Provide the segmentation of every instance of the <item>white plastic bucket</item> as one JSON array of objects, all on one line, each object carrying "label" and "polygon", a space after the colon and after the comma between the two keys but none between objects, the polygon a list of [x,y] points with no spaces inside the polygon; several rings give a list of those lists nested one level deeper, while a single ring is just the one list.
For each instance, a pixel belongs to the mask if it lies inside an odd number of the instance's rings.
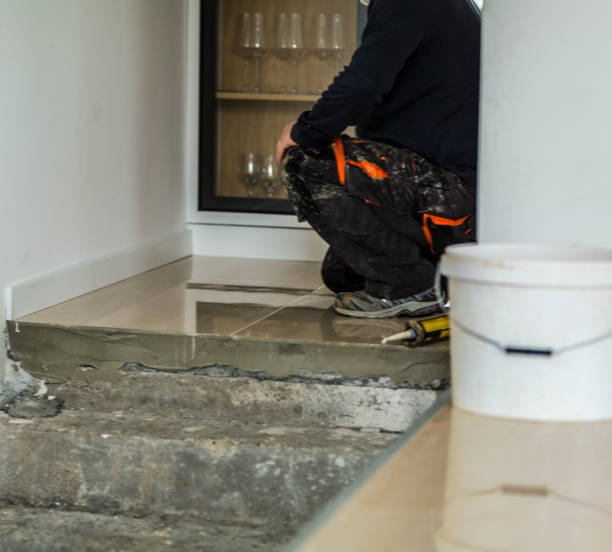
[{"label": "white plastic bucket", "polygon": [[574,247],[506,244],[470,245],[449,246],[442,259],[441,272],[448,277],[451,303],[451,360],[454,404],[460,408],[490,416],[547,421],[592,421],[612,418],[612,251]]}]

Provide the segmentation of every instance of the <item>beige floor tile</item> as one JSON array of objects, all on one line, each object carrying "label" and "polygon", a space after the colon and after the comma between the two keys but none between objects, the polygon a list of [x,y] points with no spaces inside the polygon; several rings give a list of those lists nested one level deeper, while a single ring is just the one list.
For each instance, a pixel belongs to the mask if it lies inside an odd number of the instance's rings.
[{"label": "beige floor tile", "polygon": [[202,302],[197,304],[197,312],[196,333],[203,334],[226,335],[231,335],[274,312],[276,309],[261,305],[227,304]]},{"label": "beige floor tile", "polygon": [[[195,320],[193,332],[222,335],[231,335],[277,311],[299,299],[301,295],[257,291],[253,292],[251,287],[240,288],[236,286],[233,290],[197,289],[188,289],[186,293],[187,300],[191,314],[195,314]],[[188,327],[188,334],[193,330]]]},{"label": "beige floor tile", "polygon": [[169,316],[175,316],[177,309],[184,309],[183,300],[177,298],[177,289],[182,289],[190,277],[192,270],[192,258],[187,258],[100,289],[30,315],[23,317],[19,321],[42,323],[49,323],[65,325],[94,326],[106,321],[113,327],[126,327],[122,320],[138,320],[134,322],[125,322],[135,324],[137,328],[143,325],[143,329],[148,329],[147,320],[140,317],[140,313],[149,309],[153,297],[168,296],[175,306]]},{"label": "beige floor tile", "polygon": [[405,443],[393,456],[331,515],[327,515],[322,526],[306,539],[299,552],[368,552],[382,550],[386,552],[458,552],[502,550],[510,552],[573,552],[580,550],[607,552],[612,541],[612,495],[609,483],[609,459],[612,452],[612,422],[586,423],[542,423],[485,417],[447,406],[413,438]]},{"label": "beige floor tile", "polygon": [[[207,257],[191,257],[159,268],[22,318],[19,321],[77,326],[88,326],[182,333],[231,333],[272,312],[321,286],[317,263],[298,261],[285,261]],[[208,314],[202,304],[208,304]]]},{"label": "beige floor tile", "polygon": [[101,327],[190,334],[199,333],[285,339],[379,344],[382,337],[401,331],[406,321],[400,318],[385,320],[362,320],[337,315],[331,308],[334,294],[321,283],[318,263],[311,262],[205,257],[191,257],[159,268],[22,318],[20,321],[75,326]]},{"label": "beige floor tile", "polygon": [[382,320],[366,320],[340,316],[332,310],[333,295],[323,295],[312,294],[301,298],[262,320],[255,323],[237,334],[242,336],[277,338],[317,341],[350,342],[379,344],[383,337],[401,331],[405,322],[402,318]]}]

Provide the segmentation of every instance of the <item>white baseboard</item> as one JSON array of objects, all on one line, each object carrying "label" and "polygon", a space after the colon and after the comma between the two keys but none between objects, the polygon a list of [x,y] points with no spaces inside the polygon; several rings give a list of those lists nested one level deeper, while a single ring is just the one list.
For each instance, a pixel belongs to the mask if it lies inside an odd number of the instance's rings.
[{"label": "white baseboard", "polygon": [[192,239],[191,230],[187,229],[182,231],[172,233],[157,239],[72,266],[14,285],[6,289],[6,315],[9,320],[16,319],[136,275],[192,254]]},{"label": "white baseboard", "polygon": [[193,255],[199,255],[271,259],[320,261],[323,257],[328,245],[311,229],[306,229],[253,226],[238,226],[203,224],[193,224],[188,226],[193,232]]}]

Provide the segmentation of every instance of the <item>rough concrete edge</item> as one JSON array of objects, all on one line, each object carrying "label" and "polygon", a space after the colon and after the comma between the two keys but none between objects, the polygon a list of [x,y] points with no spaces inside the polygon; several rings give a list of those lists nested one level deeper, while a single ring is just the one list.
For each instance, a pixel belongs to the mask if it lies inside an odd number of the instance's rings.
[{"label": "rough concrete edge", "polygon": [[2,339],[3,353],[0,353],[0,361],[3,365],[3,376],[0,382],[0,409],[4,408],[12,402],[20,395],[27,393],[37,397],[41,397],[46,395],[47,389],[44,381],[34,377],[30,374],[21,368],[20,363],[10,357],[10,350],[8,326],[5,326]]},{"label": "rough concrete edge", "polygon": [[388,376],[363,377],[349,378],[338,372],[334,371],[316,373],[303,369],[297,373],[283,377],[270,375],[264,371],[250,371],[219,363],[182,369],[166,369],[147,366],[137,362],[127,362],[117,371],[124,373],[142,374],[147,373],[198,376],[232,379],[241,378],[254,379],[260,381],[268,381],[299,384],[312,384],[370,388],[404,389],[440,391],[447,388],[449,384],[449,379],[437,379],[425,384],[409,384],[405,383],[395,384]]},{"label": "rough concrete edge", "polygon": [[452,390],[448,389],[439,393],[433,405],[426,410],[416,418],[410,428],[390,446],[383,450],[355,481],[348,486],[322,508],[311,521],[301,528],[297,534],[287,546],[282,548],[279,552],[297,552],[326,525],[341,508],[345,506],[358,491],[385,465],[390,461],[392,457],[419,433],[443,406],[450,402]]},{"label": "rough concrete edge", "polygon": [[[426,346],[412,349],[409,365],[398,367],[408,358],[406,354],[409,349],[405,346],[383,345],[361,343],[317,341],[204,334],[186,334],[171,332],[157,332],[88,326],[68,326],[57,324],[11,321],[9,325],[9,334],[22,332],[27,329],[62,332],[69,335],[90,339],[95,338],[108,342],[117,343],[122,339],[132,341],[141,337],[148,338],[159,336],[182,340],[190,340],[192,348],[196,342],[204,340],[210,344],[214,353],[219,358],[200,359],[190,364],[176,360],[172,364],[141,362],[151,368],[164,369],[170,366],[174,369],[184,365],[189,369],[205,366],[220,365],[234,366],[233,352],[236,344],[252,348],[252,357],[261,360],[262,347],[270,346],[277,347],[283,355],[295,355],[294,351],[311,351],[319,356],[324,355],[350,352],[360,358],[365,358],[363,354],[375,354],[377,359],[383,359],[391,365],[398,366],[391,373],[379,368],[366,374],[356,375],[357,379],[363,376],[374,379],[383,378],[390,378],[395,386],[405,382],[409,383],[408,387],[421,383],[422,376],[420,372],[423,365],[433,365],[438,373],[432,377],[428,376],[427,384],[434,380],[439,380],[441,389],[447,385],[450,374],[448,364],[449,352]],[[136,358],[106,359],[99,360],[116,364],[115,371]],[[35,376],[39,374],[26,366],[25,368]],[[19,358],[19,352],[13,351],[15,359]],[[296,369],[292,375],[300,375]],[[327,379],[328,373],[322,376]]]}]

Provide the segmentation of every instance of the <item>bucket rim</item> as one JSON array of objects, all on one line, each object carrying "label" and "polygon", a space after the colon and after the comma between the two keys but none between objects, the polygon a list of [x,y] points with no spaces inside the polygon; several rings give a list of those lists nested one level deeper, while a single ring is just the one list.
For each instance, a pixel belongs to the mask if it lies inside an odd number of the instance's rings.
[{"label": "bucket rim", "polygon": [[[612,269],[612,249],[578,246],[580,245],[563,245],[527,243],[488,243],[482,244],[470,243],[449,246],[443,254],[447,257],[460,262],[464,261],[479,261],[495,263],[495,266],[503,266],[521,263],[537,265],[538,264],[555,264],[583,266],[589,264],[600,266],[608,263]],[[534,258],[536,254],[543,255],[548,254],[548,258]],[[493,257],[494,253],[499,253],[499,257]],[[571,258],[559,258],[563,255]],[[522,258],[517,255],[523,253]]]},{"label": "bucket rim", "polygon": [[532,284],[574,287],[579,286],[612,286],[612,249],[565,245],[507,243],[487,243],[483,244],[461,244],[448,247],[442,257],[441,271],[446,277],[489,282],[503,282],[513,284]]}]

